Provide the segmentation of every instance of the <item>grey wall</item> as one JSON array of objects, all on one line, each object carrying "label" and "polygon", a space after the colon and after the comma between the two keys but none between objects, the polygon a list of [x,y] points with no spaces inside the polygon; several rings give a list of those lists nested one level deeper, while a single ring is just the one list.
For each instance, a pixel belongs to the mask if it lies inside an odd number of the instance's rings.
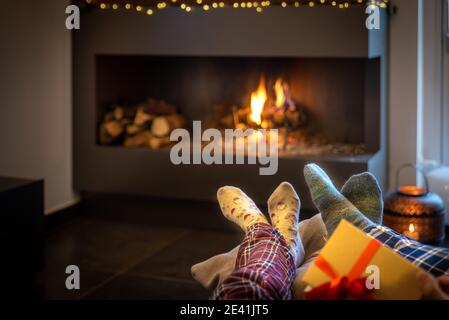
[{"label": "grey wall", "polygon": [[[403,163],[417,163],[418,111],[418,10],[418,0],[395,0],[394,3],[399,9],[397,14],[392,16],[390,20],[391,24],[390,42],[389,117],[389,182],[390,188],[394,187],[395,183],[395,172]],[[414,184],[415,174],[405,173],[403,182]]]},{"label": "grey wall", "polygon": [[442,60],[443,41],[442,18],[442,7],[443,1],[439,0],[425,0],[423,8],[423,104],[425,111],[423,114],[423,138],[425,142],[423,145],[423,157],[425,161],[432,160],[441,163],[443,156],[441,148],[443,141],[442,132],[443,128],[442,123],[443,86],[442,79],[443,75]]},{"label": "grey wall", "polygon": [[[442,81],[442,52],[444,45],[442,31],[442,0],[396,0],[392,3],[398,7],[398,13],[391,17],[390,62],[389,117],[389,153],[390,189],[395,185],[394,177],[396,169],[403,163],[416,163],[428,165],[433,162],[440,163],[444,158],[442,147],[447,141],[448,133],[443,132],[443,120],[445,113],[443,109],[444,97],[442,91],[444,87]],[[418,177],[411,170],[404,172],[403,184],[423,183]]]},{"label": "grey wall", "polygon": [[444,39],[443,49],[444,59],[443,65],[444,67],[444,80],[443,85],[446,89],[443,96],[444,107],[443,116],[445,124],[443,134],[443,141],[442,141],[444,148],[443,160],[445,165],[449,165],[449,89],[447,89],[449,86],[449,24],[448,20],[449,8],[449,3],[447,0],[444,5],[444,20],[446,24],[448,24],[444,31],[446,33],[446,37]]},{"label": "grey wall", "polygon": [[2,1],[0,12],[0,37],[1,41],[0,62],[0,175],[29,178],[43,178],[45,182],[45,209],[48,214],[77,200],[72,190],[71,77],[71,34],[65,27],[65,8],[70,0],[41,0],[37,6],[35,0],[22,0],[20,1]]}]

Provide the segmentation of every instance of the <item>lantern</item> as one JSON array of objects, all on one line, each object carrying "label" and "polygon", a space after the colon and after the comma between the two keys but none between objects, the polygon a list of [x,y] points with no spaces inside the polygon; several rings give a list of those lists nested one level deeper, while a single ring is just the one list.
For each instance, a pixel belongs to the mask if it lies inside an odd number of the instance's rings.
[{"label": "lantern", "polygon": [[[445,213],[444,202],[437,194],[430,192],[427,177],[423,171],[411,164],[406,164],[398,169],[396,176],[396,191],[390,193],[385,197],[384,212],[384,225],[417,241],[428,244],[437,244],[443,242],[445,235],[445,228],[444,217]],[[399,187],[399,177],[402,169],[412,167],[424,176],[425,188],[414,186],[403,186]]]}]

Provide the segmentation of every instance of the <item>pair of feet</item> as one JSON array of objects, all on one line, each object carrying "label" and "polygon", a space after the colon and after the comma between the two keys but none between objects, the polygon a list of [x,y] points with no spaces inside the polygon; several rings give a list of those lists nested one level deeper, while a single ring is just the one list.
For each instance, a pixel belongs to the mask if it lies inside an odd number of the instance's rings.
[{"label": "pair of feet", "polygon": [[[268,199],[268,209],[271,222],[273,227],[277,229],[285,239],[290,247],[294,259],[300,263],[299,257],[303,251],[303,247],[300,239],[298,226],[299,222],[300,200],[292,185],[286,182],[282,182],[276,189]],[[243,191],[235,187],[227,186],[219,189],[217,193],[217,197],[223,214],[227,219],[237,224],[245,233],[249,230],[251,226],[257,223],[270,224],[265,216],[256,205],[252,199],[246,195]]]},{"label": "pair of feet", "polygon": [[[374,224],[381,224],[383,207],[382,193],[374,176],[369,173],[364,173],[351,177],[344,185],[340,193],[326,173],[316,164],[309,164],[304,167],[304,174],[313,202],[321,214],[329,236],[330,236],[343,218],[362,229]],[[284,182],[273,192],[268,201],[268,207],[272,225],[278,230],[288,243],[297,265],[301,264],[303,256],[303,247],[299,233],[300,198],[289,183]],[[269,224],[267,219],[248,196],[238,188],[232,187],[223,187],[218,190],[217,197],[224,216],[228,219],[236,223],[246,232],[254,223],[262,223]]]}]

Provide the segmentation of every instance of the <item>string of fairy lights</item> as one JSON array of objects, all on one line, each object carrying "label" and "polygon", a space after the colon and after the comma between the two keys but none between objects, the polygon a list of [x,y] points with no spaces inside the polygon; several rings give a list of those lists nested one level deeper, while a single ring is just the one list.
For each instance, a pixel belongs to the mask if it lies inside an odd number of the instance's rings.
[{"label": "string of fairy lights", "polygon": [[156,11],[165,9],[169,7],[178,8],[188,13],[198,10],[205,12],[211,11],[217,9],[227,8],[240,9],[251,9],[257,12],[262,12],[270,7],[277,6],[284,8],[292,7],[295,8],[306,7],[313,8],[319,6],[329,6],[341,9],[348,9],[352,6],[358,5],[375,6],[384,9],[388,7],[390,0],[298,0],[267,0],[255,1],[233,0],[229,1],[209,0],[161,0],[139,1],[129,1],[129,2],[117,0],[116,2],[103,0],[79,0],[88,6],[95,7],[104,10],[122,10],[135,12],[149,15],[153,15]]}]

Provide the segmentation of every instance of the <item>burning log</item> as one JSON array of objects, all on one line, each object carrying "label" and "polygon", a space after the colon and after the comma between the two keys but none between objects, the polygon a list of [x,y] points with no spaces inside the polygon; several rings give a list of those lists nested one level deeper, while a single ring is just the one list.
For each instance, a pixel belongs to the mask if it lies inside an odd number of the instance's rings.
[{"label": "burning log", "polygon": [[220,123],[223,127],[228,128],[230,128],[235,127],[238,122],[236,123],[233,115],[231,114],[229,114],[224,117],[220,119]]},{"label": "burning log", "polygon": [[273,122],[278,126],[282,126],[284,124],[285,118],[285,114],[283,110],[282,109],[277,109],[273,115]]},{"label": "burning log", "polygon": [[267,103],[264,107],[263,111],[262,112],[262,119],[271,119],[278,108],[277,108],[273,105],[269,103]]},{"label": "burning log", "polygon": [[238,123],[236,126],[236,129],[241,129],[239,130],[245,131],[248,127],[246,124],[241,122],[242,123]]},{"label": "burning log", "polygon": [[242,122],[246,123],[248,118],[248,116],[250,113],[250,109],[248,108],[243,108],[238,110],[237,109],[236,115],[239,123]]},{"label": "burning log", "polygon": [[232,106],[232,118],[234,127],[236,128],[240,122],[239,119],[237,112],[238,112],[238,107],[236,106]]},{"label": "burning log", "polygon": [[302,109],[298,109],[292,110],[288,109],[285,114],[288,124],[292,129],[296,129],[300,127],[305,125],[307,118],[305,113]]},{"label": "burning log", "polygon": [[293,128],[297,128],[300,126],[301,122],[301,117],[300,112],[299,112],[295,110],[288,110],[285,112],[285,116],[288,122],[289,126]]}]

